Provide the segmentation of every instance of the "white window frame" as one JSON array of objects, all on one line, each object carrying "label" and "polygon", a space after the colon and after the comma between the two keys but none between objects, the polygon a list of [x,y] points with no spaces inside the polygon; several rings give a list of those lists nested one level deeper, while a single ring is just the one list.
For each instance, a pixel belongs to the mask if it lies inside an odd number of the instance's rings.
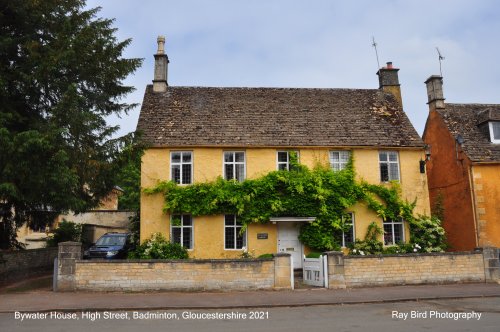
[{"label": "white window frame", "polygon": [[[180,228],[180,233],[181,235],[180,240],[181,244],[184,248],[183,242],[184,244],[184,231],[183,233],[184,228],[189,228],[190,230],[191,235],[190,244],[190,248],[185,248],[190,251],[194,249],[194,219],[191,215],[187,214],[173,214],[170,218],[170,240],[173,244],[174,242],[173,232],[173,228]],[[172,219],[177,216],[181,216],[181,225],[178,226],[173,224]],[[191,225],[183,225],[184,223],[184,219],[185,215],[191,219]]]},{"label": "white window frame", "polygon": [[[231,180],[236,180],[236,165],[243,165],[243,179],[240,180],[240,182],[244,181],[246,178],[246,152],[244,151],[223,151],[222,160],[223,158],[223,176],[227,181],[226,170],[226,165],[233,165],[233,179]],[[243,153],[244,161],[242,162],[236,162],[235,159],[236,161],[235,154],[237,153]],[[232,153],[233,155],[233,162],[227,162],[225,161],[225,157],[226,153]]]},{"label": "white window frame", "polygon": [[[379,150],[379,165],[380,181],[383,182],[397,181],[399,182],[401,181],[400,166],[399,159],[399,155],[398,151],[386,150],[381,150],[380,152]],[[382,164],[387,164],[388,178],[388,180],[383,180],[382,177],[381,168],[382,170]],[[397,166],[397,171],[398,177],[397,179],[391,178],[391,174],[390,169],[391,164]],[[385,153],[387,157],[387,161],[381,161],[380,158],[380,154]],[[390,161],[389,155],[391,154],[395,154],[397,159],[396,161]]]},{"label": "white window frame", "polygon": [[[346,213],[351,215],[351,225],[353,232],[353,237],[352,235],[353,242],[351,243],[355,243],[356,236],[355,225],[355,216],[354,212],[350,212]],[[346,232],[342,231],[342,240],[341,247],[346,248],[345,233]],[[341,218],[344,219],[344,217]]]},{"label": "white window frame", "polygon": [[[237,222],[237,216],[235,215],[224,215],[224,224],[223,222],[224,228],[224,233],[223,231],[224,237],[224,250],[229,251],[240,251],[244,248],[247,247],[248,239],[247,237],[248,233],[246,229],[243,236],[243,243],[242,248],[228,248],[226,246],[226,228],[234,228],[234,234],[235,238],[234,239],[235,247],[237,246],[237,237],[239,233],[240,232],[236,230],[244,225],[238,225]],[[234,225],[226,225],[226,216],[233,216],[235,221]]]},{"label": "white window frame", "polygon": [[[192,151],[171,151],[170,154],[170,177],[171,181],[175,181],[173,177],[173,166],[179,166],[180,170],[180,179],[179,185],[183,185],[192,184],[193,182],[193,159],[194,155]],[[190,178],[190,182],[188,183],[183,183],[182,178],[183,170],[183,166],[185,165],[190,165],[191,167]],[[176,154],[174,153],[179,153],[181,154],[180,158],[180,162],[173,162],[173,154]],[[191,161],[189,162],[183,162],[183,155],[186,154],[190,154],[191,156]]]},{"label": "white window frame", "polygon": [[[395,221],[391,219],[385,220],[383,220],[383,226],[382,228],[384,232],[383,236],[384,236],[383,240],[384,246],[393,246],[399,244],[395,241],[395,237],[394,226],[397,225],[401,225],[401,229],[402,235],[401,243],[406,243],[405,232],[405,223],[403,219],[399,217],[399,221]],[[385,237],[385,226],[387,225],[391,225],[391,233],[392,243],[386,244]]]},{"label": "white window frame", "polygon": [[[286,166],[286,170],[290,171],[290,152],[295,152],[297,155],[297,160],[299,160],[299,151],[295,150],[277,150],[276,153],[276,169],[279,170],[280,170],[279,166],[281,165],[285,165]],[[285,153],[287,154],[287,158],[286,162],[279,161],[279,153]]]},{"label": "white window frame", "polygon": [[[351,157],[351,151],[347,150],[331,150],[333,151],[329,151],[329,160],[331,169],[335,171],[339,171],[344,170],[347,166]],[[336,159],[334,162],[333,156],[334,154],[338,154],[338,162]],[[343,155],[344,157],[347,156],[347,161],[343,162],[341,156]]]},{"label": "white window frame", "polygon": [[500,137],[496,138],[495,139],[494,132],[494,125],[495,125],[500,127],[500,121],[490,121],[489,124],[489,130],[490,134],[491,142],[496,144],[500,143]]}]

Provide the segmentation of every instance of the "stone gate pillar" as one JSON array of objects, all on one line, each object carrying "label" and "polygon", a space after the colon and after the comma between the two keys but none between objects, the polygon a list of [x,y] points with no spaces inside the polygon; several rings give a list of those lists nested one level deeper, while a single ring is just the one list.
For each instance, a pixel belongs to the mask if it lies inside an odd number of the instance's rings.
[{"label": "stone gate pillar", "polygon": [[58,255],[57,278],[57,286],[55,290],[60,291],[75,291],[75,274],[76,260],[82,259],[82,244],[78,242],[63,242],[58,244]]}]

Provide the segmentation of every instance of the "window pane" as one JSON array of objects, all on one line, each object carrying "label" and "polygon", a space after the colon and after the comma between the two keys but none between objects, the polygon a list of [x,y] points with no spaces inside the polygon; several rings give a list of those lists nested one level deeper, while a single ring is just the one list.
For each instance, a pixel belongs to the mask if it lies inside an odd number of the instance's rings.
[{"label": "window pane", "polygon": [[392,161],[397,162],[398,158],[397,157],[397,153],[395,152],[389,152],[389,161]]},{"label": "window pane", "polygon": [[388,167],[387,163],[381,163],[380,166],[381,181],[384,182],[390,181],[389,180],[389,174]]},{"label": "window pane", "polygon": [[384,244],[387,245],[393,245],[394,243],[393,239],[392,224],[390,223],[388,224],[384,224]]},{"label": "window pane", "polygon": [[227,162],[233,162],[233,153],[231,152],[225,152],[224,155],[224,161]]},{"label": "window pane", "polygon": [[237,236],[236,243],[236,249],[242,249],[244,245],[244,235],[246,234],[240,235],[240,233],[241,227],[236,227]]},{"label": "window pane", "polygon": [[225,248],[228,249],[235,249],[235,228],[233,227],[225,227]]},{"label": "window pane", "polygon": [[245,177],[244,170],[244,165],[242,164],[237,164],[236,166],[235,164],[236,170],[236,180],[241,182],[242,181],[243,181]]},{"label": "window pane", "polygon": [[235,216],[233,215],[225,215],[225,225],[235,225]]},{"label": "window pane", "polygon": [[234,178],[233,169],[233,164],[226,164],[225,167],[225,178],[226,180],[230,180]]},{"label": "window pane", "polygon": [[185,162],[190,163],[191,161],[191,152],[185,152],[183,153],[182,154],[182,161]]},{"label": "window pane", "polygon": [[181,244],[181,228],[179,227],[172,227],[172,240],[174,243],[178,243]]},{"label": "window pane", "polygon": [[182,171],[182,184],[190,184],[191,182],[191,164],[183,164]]},{"label": "window pane", "polygon": [[239,152],[235,153],[235,161],[238,162],[242,162],[246,161],[244,159],[244,152]]},{"label": "window pane", "polygon": [[403,242],[403,225],[401,224],[394,224],[394,244]]},{"label": "window pane", "polygon": [[379,152],[379,160],[381,161],[385,161],[389,160],[387,158],[387,153],[385,152]]},{"label": "window pane", "polygon": [[399,176],[398,165],[397,163],[393,163],[389,164],[389,169],[390,173],[389,176],[390,180],[399,180]]},{"label": "window pane", "polygon": [[342,151],[340,154],[340,158],[341,162],[347,163],[349,160],[350,156],[350,152],[346,151]]},{"label": "window pane", "polygon": [[493,132],[493,139],[498,140],[500,140],[500,122],[492,122]]},{"label": "window pane", "polygon": [[180,165],[172,165],[172,180],[177,183],[180,183],[181,176],[180,171]]},{"label": "window pane", "polygon": [[351,225],[351,226],[347,232],[344,232],[344,242],[345,246],[354,242],[354,228],[352,224]]},{"label": "window pane", "polygon": [[286,163],[279,163],[278,166],[278,170],[288,170],[287,165]]},{"label": "window pane", "polygon": [[182,220],[183,220],[182,224],[185,226],[191,226],[192,224],[192,219],[190,215],[183,215]]},{"label": "window pane", "polygon": [[181,153],[179,152],[175,152],[171,154],[171,155],[172,160],[170,160],[174,163],[179,163],[181,160]]},{"label": "window pane", "polygon": [[183,230],[183,241],[182,245],[186,248],[188,249],[192,249],[192,238],[191,234],[192,228],[190,227],[185,227],[181,230]]},{"label": "window pane", "polygon": [[331,161],[334,162],[339,162],[340,160],[339,152],[332,152],[330,153],[331,157]]},{"label": "window pane", "polygon": [[278,162],[287,162],[288,160],[288,153],[286,152],[278,152]]}]

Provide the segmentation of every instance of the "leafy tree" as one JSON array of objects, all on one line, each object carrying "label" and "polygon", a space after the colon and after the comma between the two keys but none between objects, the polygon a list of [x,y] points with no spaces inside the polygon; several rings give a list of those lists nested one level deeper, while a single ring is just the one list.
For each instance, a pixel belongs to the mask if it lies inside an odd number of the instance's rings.
[{"label": "leafy tree", "polygon": [[142,59],[123,59],[122,53],[132,40],[118,41],[114,35],[116,31],[112,26],[113,20],[96,17],[100,8],[85,10],[85,0],[0,0],[0,250],[16,246],[16,230],[18,226],[30,220],[34,211],[84,211],[96,205],[114,185],[114,176],[121,165],[116,159],[119,152],[119,140],[110,140],[111,135],[119,128],[107,125],[105,119],[109,115],[125,112],[136,106],[120,102],[122,98],[135,88],[121,84],[123,80],[140,66]]}]

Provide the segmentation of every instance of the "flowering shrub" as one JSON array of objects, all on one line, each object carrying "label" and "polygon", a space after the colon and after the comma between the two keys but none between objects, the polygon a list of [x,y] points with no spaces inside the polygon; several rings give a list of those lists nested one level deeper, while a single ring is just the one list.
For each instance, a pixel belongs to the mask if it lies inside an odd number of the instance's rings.
[{"label": "flowering shrub", "polygon": [[246,247],[243,247],[242,250],[242,254],[241,252],[240,257],[246,259],[255,258],[255,249],[253,249],[250,253]]},{"label": "flowering shrub", "polygon": [[137,247],[135,251],[130,252],[128,256],[129,259],[185,259],[189,258],[187,250],[184,247],[177,243],[172,243],[166,240],[162,234],[158,233],[154,233],[151,238],[147,240],[142,244]]},{"label": "flowering shrub", "polygon": [[411,234],[411,242],[418,245],[418,252],[443,252],[447,248],[445,232],[444,228],[441,225],[441,221],[435,216],[430,217],[428,216],[420,216],[412,221],[410,230]]}]

